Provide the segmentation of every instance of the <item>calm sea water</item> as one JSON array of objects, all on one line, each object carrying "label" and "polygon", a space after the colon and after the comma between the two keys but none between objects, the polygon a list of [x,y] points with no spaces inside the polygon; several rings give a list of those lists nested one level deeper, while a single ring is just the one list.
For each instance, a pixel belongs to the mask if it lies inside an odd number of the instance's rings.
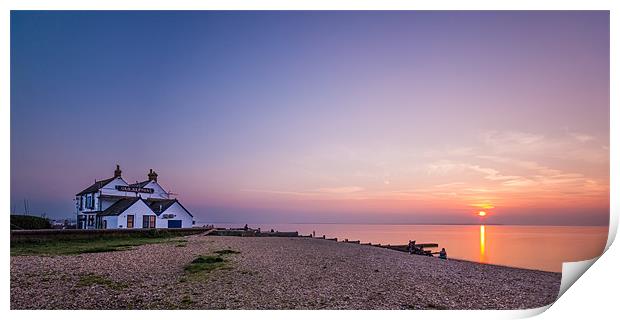
[{"label": "calm sea water", "polygon": [[[485,263],[557,272],[561,272],[563,262],[587,260],[600,255],[607,241],[608,227],[538,226],[503,226],[490,225],[486,226],[468,225],[395,225],[333,224],[255,224],[249,226],[255,228],[259,227],[263,230],[297,231],[305,235],[315,232],[317,236],[337,237],[340,241],[345,239],[384,244],[405,244],[410,240],[415,240],[419,243],[438,243],[439,249],[446,248],[449,258],[453,258]],[[232,224],[216,224],[217,227],[241,227],[244,225]]]}]

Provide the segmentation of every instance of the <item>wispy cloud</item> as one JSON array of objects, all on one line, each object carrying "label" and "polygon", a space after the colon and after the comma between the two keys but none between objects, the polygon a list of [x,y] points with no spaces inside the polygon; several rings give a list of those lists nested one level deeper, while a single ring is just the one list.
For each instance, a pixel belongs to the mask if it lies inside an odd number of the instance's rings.
[{"label": "wispy cloud", "polygon": [[511,175],[505,175],[501,174],[499,170],[478,165],[467,163],[448,161],[450,160],[442,160],[437,162],[429,164],[427,173],[432,174],[437,174],[444,175],[458,173],[466,170],[478,173],[482,173],[484,178],[485,179],[493,181],[499,181],[515,179],[521,178],[522,177]]},{"label": "wispy cloud", "polygon": [[357,186],[343,186],[339,187],[326,187],[309,190],[292,191],[288,190],[281,190],[261,189],[255,188],[243,189],[239,190],[243,192],[264,193],[280,195],[303,196],[319,196],[327,194],[327,195],[331,194],[336,195],[343,194],[350,194],[359,192],[364,191],[364,188]]},{"label": "wispy cloud", "polygon": [[522,145],[530,145],[542,142],[545,138],[544,135],[524,132],[512,131],[488,131],[483,134],[483,139],[486,144],[492,146],[498,146],[515,145],[513,144]]},{"label": "wispy cloud", "polygon": [[316,189],[317,192],[324,193],[343,194],[359,192],[364,190],[364,188],[357,186],[344,186],[342,187],[332,187],[322,188]]},{"label": "wispy cloud", "polygon": [[[292,189],[282,187],[270,189],[267,185],[262,188],[246,189],[247,192],[266,193],[298,200],[328,200],[325,202],[354,200],[360,205],[372,201],[385,205],[421,207],[430,206],[446,206],[486,208],[537,204],[560,205],[579,205],[581,200],[595,203],[608,197],[608,177],[597,170],[592,170],[591,163],[595,159],[594,154],[603,161],[608,152],[594,144],[581,142],[593,140],[587,135],[578,137],[564,133],[552,135],[512,131],[489,131],[467,145],[452,147],[448,145],[419,150],[400,150],[388,148],[378,153],[370,149],[358,149],[352,154],[350,149],[343,153],[319,152],[324,158],[313,157],[311,161],[300,161],[294,172],[300,172],[300,181],[307,179],[305,186]],[[318,165],[329,162],[330,169]]]},{"label": "wispy cloud", "polygon": [[282,195],[304,196],[312,196],[313,194],[314,193],[306,192],[291,191],[283,190],[278,190],[258,189],[243,189],[239,190],[242,192],[261,193],[271,194]]},{"label": "wispy cloud", "polygon": [[592,136],[587,134],[574,132],[569,133],[569,135],[576,140],[581,143],[585,143],[586,142],[595,140],[596,139]]}]

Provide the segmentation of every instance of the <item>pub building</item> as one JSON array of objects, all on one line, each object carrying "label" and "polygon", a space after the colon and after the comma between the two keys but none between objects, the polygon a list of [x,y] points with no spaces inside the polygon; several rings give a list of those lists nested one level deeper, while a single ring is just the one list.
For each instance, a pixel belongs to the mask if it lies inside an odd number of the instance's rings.
[{"label": "pub building", "polygon": [[122,177],[122,172],[118,164],[113,177],[96,182],[76,195],[77,229],[124,229],[147,228],[190,228],[194,224],[193,215],[177,200],[158,183],[158,174],[151,169],[147,175],[147,180],[129,185]]}]

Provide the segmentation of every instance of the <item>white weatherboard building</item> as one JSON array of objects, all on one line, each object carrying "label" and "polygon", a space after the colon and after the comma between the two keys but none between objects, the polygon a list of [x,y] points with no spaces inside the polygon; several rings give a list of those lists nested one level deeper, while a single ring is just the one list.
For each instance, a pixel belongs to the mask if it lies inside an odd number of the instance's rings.
[{"label": "white weatherboard building", "polygon": [[158,174],[151,169],[147,175],[148,180],[132,184],[128,184],[121,176],[122,172],[117,164],[114,176],[108,179],[97,181],[93,184],[76,195],[77,221],[77,229],[122,229],[145,228],[190,228],[194,223],[192,214],[182,206],[180,202],[163,189],[157,180]]}]

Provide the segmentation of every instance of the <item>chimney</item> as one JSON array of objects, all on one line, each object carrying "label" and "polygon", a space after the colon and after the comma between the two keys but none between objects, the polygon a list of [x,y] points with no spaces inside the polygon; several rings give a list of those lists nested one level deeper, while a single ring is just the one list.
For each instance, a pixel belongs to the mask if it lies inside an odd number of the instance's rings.
[{"label": "chimney", "polygon": [[117,163],[116,168],[116,170],[114,172],[114,176],[115,178],[120,177],[121,177],[122,171],[121,172],[120,167]]},{"label": "chimney", "polygon": [[150,170],[147,176],[148,176],[148,180],[151,181],[157,182],[157,176],[158,176],[156,172],[153,171],[153,169],[150,169]]}]

